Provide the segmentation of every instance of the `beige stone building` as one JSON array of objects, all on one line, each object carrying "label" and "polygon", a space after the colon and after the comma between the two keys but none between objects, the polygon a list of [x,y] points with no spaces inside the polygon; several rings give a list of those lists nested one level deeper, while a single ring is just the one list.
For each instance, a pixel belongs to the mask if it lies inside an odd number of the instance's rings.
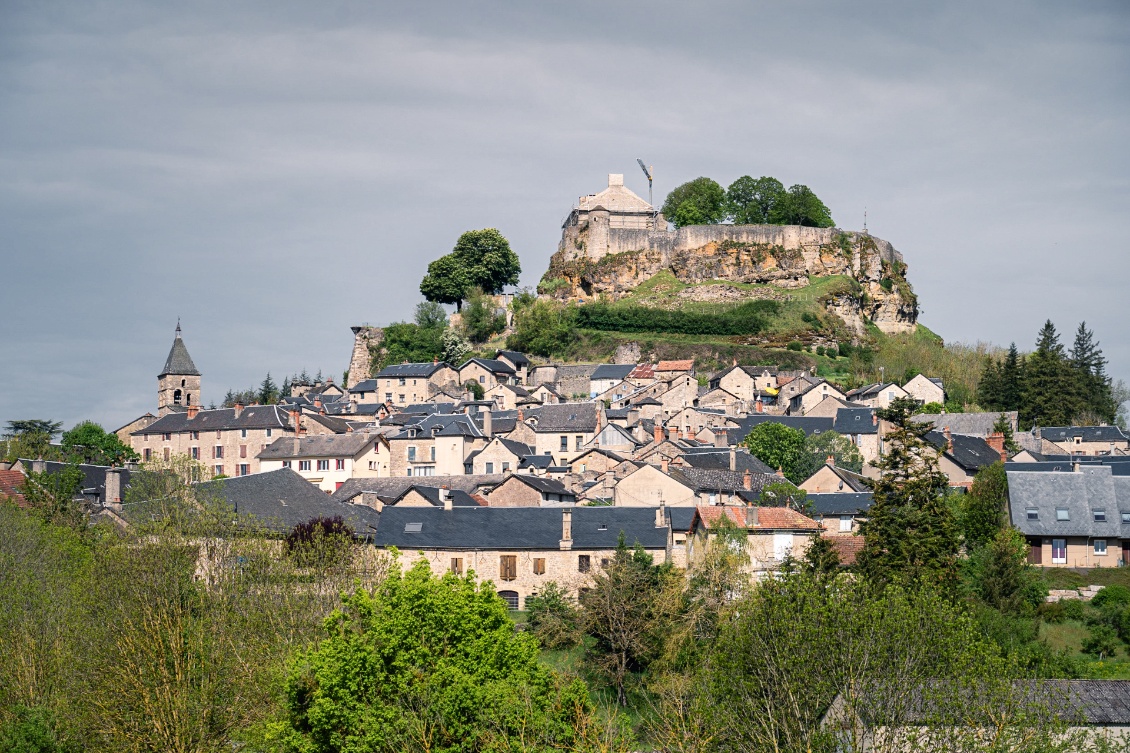
[{"label": "beige stone building", "polygon": [[373,543],[380,548],[395,547],[401,552],[400,563],[406,570],[422,557],[437,575],[452,572],[462,576],[472,572],[483,581],[489,580],[512,609],[525,609],[527,598],[537,594],[550,582],[557,583],[574,596],[591,582],[592,575],[613,558],[621,532],[628,546],[640,545],[659,564],[669,561],[671,545],[670,518],[659,508],[570,507],[560,508],[530,507],[462,507],[451,504],[444,507],[385,507]]},{"label": "beige stone building", "polygon": [[460,385],[470,382],[478,383],[485,391],[498,384],[517,384],[518,380],[513,367],[507,362],[502,360],[473,358],[461,365],[458,370],[458,381]]},{"label": "beige stone building", "polygon": [[533,428],[535,436],[534,446],[536,454],[553,456],[556,465],[567,465],[571,459],[584,451],[585,447],[607,422],[605,418],[603,406],[593,403],[564,403],[543,406],[538,410]]},{"label": "beige stone building", "polygon": [[168,355],[164,366],[158,377],[158,416],[162,417],[173,411],[183,410],[190,406],[200,406],[201,376],[189,354],[181,336],[181,328],[178,320],[173,344]]},{"label": "beige stone building", "polygon": [[847,400],[875,409],[886,409],[897,399],[909,397],[908,393],[901,387],[894,383],[876,383],[849,391],[846,395]]},{"label": "beige stone building", "polygon": [[1041,439],[1052,442],[1066,449],[1072,454],[1098,456],[1130,453],[1130,438],[1117,426],[1081,426],[1079,427],[1043,427],[1038,430]]},{"label": "beige stone building", "polygon": [[714,389],[720,389],[734,396],[751,404],[760,393],[776,392],[778,387],[776,370],[764,367],[740,366],[736,364],[715,374],[709,381],[709,388]]},{"label": "beige stone building", "polygon": [[558,507],[576,504],[576,497],[560,480],[525,474],[512,474],[504,481],[489,492],[486,497],[491,507]]},{"label": "beige stone building", "polygon": [[343,434],[285,437],[277,439],[257,454],[261,472],[267,472],[281,468],[290,468],[325,492],[333,493],[351,478],[388,476],[391,459],[388,440],[379,433],[351,432]]},{"label": "beige stone building", "polygon": [[820,535],[821,525],[810,518],[792,509],[780,507],[734,506],[700,507],[696,509],[689,531],[687,550],[689,567],[694,568],[706,555],[724,519],[731,525],[746,532],[746,552],[749,557],[749,569],[755,576],[763,576],[778,568],[786,556],[803,557],[814,536]]},{"label": "beige stone building", "polygon": [[436,393],[455,386],[459,373],[447,363],[434,362],[432,363],[411,363],[390,365],[381,370],[374,378],[377,385],[377,401],[401,407],[424,402]]},{"label": "beige stone building", "polygon": [[944,404],[946,396],[942,379],[930,378],[918,373],[902,387],[906,394],[924,404],[933,403]]}]

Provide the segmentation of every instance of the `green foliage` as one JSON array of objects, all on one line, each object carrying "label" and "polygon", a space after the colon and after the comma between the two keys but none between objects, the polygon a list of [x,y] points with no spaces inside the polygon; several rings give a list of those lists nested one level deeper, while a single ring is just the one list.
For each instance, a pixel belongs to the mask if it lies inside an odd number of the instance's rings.
[{"label": "green foliage", "polygon": [[840,569],[841,561],[830,537],[818,535],[813,537],[811,543],[805,552],[802,562],[803,569],[812,576],[821,577],[834,576]]},{"label": "green foliage", "polygon": [[971,550],[985,545],[994,539],[998,533],[1007,523],[1008,486],[1004,463],[997,462],[978,471],[969,492],[960,500],[960,523],[965,544]]},{"label": "green foliage", "polygon": [[826,431],[806,437],[803,455],[793,470],[798,483],[808,478],[827,462],[827,457],[832,456],[835,466],[856,473],[862,473],[864,461],[859,449],[846,437],[834,431]]},{"label": "green foliage", "polygon": [[757,503],[761,506],[786,507],[803,512],[808,508],[807,493],[790,483],[781,481],[767,484],[762,489]]},{"label": "green foliage", "polygon": [[791,351],[799,352],[803,351],[804,347],[802,343],[798,341],[790,341],[787,345],[787,349]]},{"label": "green foliage", "polygon": [[476,286],[487,294],[499,294],[506,285],[517,285],[521,269],[519,258],[512,250],[508,242],[497,229],[490,228],[479,230],[467,231],[460,236],[452,252],[429,264],[428,271],[420,286],[420,291],[430,302],[455,304],[461,310],[462,303]]},{"label": "green foliage", "polygon": [[1036,351],[1027,358],[1025,363],[1020,418],[1024,425],[1062,426],[1069,425],[1081,406],[1077,394],[1077,375],[1067,359],[1054,326],[1049,319],[1041,330],[1038,340]]},{"label": "green foliage", "polygon": [[743,442],[753,456],[772,468],[782,470],[786,478],[798,484],[804,478],[796,478],[802,470],[806,439],[803,431],[789,427],[777,422],[767,421],[756,425]]},{"label": "green foliage", "polygon": [[340,566],[348,563],[354,541],[354,530],[339,516],[326,518],[320,516],[298,524],[290,531],[285,540],[286,553],[301,567],[329,567]]},{"label": "green foliage", "polygon": [[726,192],[725,207],[727,213],[734,224],[770,224],[772,217],[778,216],[777,206],[784,199],[785,191],[783,184],[774,178],[764,176],[756,180],[748,176],[743,176],[731,184]]},{"label": "green foliage", "polygon": [[476,380],[470,379],[463,384],[464,389],[469,390],[476,401],[483,399],[485,393],[482,385],[480,385]]},{"label": "green foliage", "polygon": [[75,462],[103,465],[121,466],[127,462],[139,460],[139,456],[128,446],[123,443],[116,434],[107,432],[98,424],[91,421],[83,421],[62,436],[62,446],[64,454]]},{"label": "green foliage", "polygon": [[280,394],[279,388],[273,380],[269,371],[260,386],[256,397],[259,404],[264,405],[269,405],[277,402]]},{"label": "green foliage", "polygon": [[542,356],[554,356],[565,352],[576,340],[576,308],[546,299],[539,299],[516,309],[514,315],[514,333],[507,338],[507,348],[526,353]]},{"label": "green foliage", "polygon": [[495,594],[491,583],[478,584],[473,575],[434,577],[426,561],[419,561],[405,573],[394,572],[372,593],[360,589],[344,599],[343,609],[327,621],[324,640],[292,661],[287,684],[289,727],[285,736],[291,748],[309,752],[347,750],[408,750],[453,751],[585,749],[583,735],[591,707],[583,682],[562,680],[539,664],[536,639],[514,631],[505,603]]},{"label": "green foliage", "polygon": [[62,422],[39,419],[23,419],[21,420],[11,420],[7,422],[6,431],[6,437],[13,437],[31,434],[46,435],[49,439],[60,433],[62,429]]},{"label": "green foliage", "polygon": [[3,460],[13,462],[21,458],[31,459],[42,458],[52,460],[61,460],[62,456],[51,443],[52,438],[61,431],[62,423],[40,419],[8,420],[3,443]]},{"label": "green foliage", "polygon": [[774,301],[751,301],[734,306],[724,308],[714,313],[700,313],[692,311],[658,309],[627,304],[612,305],[600,303],[587,304],[576,309],[576,325],[581,328],[606,331],[633,332],[657,332],[699,335],[745,335],[758,333],[766,327],[767,317],[777,314],[780,305]]},{"label": "green foliage", "polygon": [[472,349],[471,343],[453,328],[444,329],[441,339],[442,354],[440,360],[453,364],[462,364]]},{"label": "green foliage", "polygon": [[554,581],[543,585],[538,595],[527,597],[526,606],[528,614],[528,625],[543,648],[553,650],[569,648],[580,644],[582,636],[579,625],[579,614],[576,606],[569,597],[567,591]]},{"label": "green foliage", "polygon": [[1100,658],[1114,656],[1118,648],[1118,641],[1115,629],[1105,623],[1091,626],[1089,635],[1082,645],[1083,652]]},{"label": "green foliage", "polygon": [[916,412],[920,414],[927,414],[934,415],[941,414],[946,407],[941,403],[935,402],[930,402],[922,405]]},{"label": "green foliage", "polygon": [[414,363],[429,362],[444,355],[444,330],[440,328],[422,328],[414,323],[398,322],[384,328],[384,339],[379,349],[373,356],[372,369],[374,373],[388,365],[405,362]]},{"label": "green foliage", "polygon": [[850,367],[858,384],[887,381],[886,375],[902,375],[913,369],[914,375],[920,372],[943,380],[948,397],[946,412],[955,412],[951,407],[978,402],[976,391],[986,358],[998,355],[997,349],[985,343],[970,344],[958,343],[946,344],[938,337],[919,324],[915,332],[892,335],[879,334],[875,338],[873,347],[853,349]]},{"label": "green foliage", "polygon": [[964,566],[966,571],[966,580],[971,592],[992,608],[1006,614],[1031,615],[1043,603],[1047,593],[1047,588],[1036,569],[1027,563],[1028,545],[1023,535],[1011,528],[999,528],[991,540],[973,551]]},{"label": "green foliage", "polygon": [[423,329],[441,329],[447,326],[447,313],[439,303],[432,301],[425,301],[417,304],[414,313],[414,323],[419,327]]},{"label": "green foliage", "polygon": [[664,215],[678,227],[700,224],[717,224],[725,219],[725,192],[717,182],[705,177],[700,177],[674,188],[667,196],[661,210]]},{"label": "green foliage", "polygon": [[85,517],[80,494],[84,479],[82,471],[74,464],[67,464],[56,472],[28,472],[21,490],[28,505],[42,520],[57,525],[69,527],[78,530],[85,526]]},{"label": "green foliage", "polygon": [[874,584],[904,581],[924,583],[947,590],[956,585],[956,567],[960,536],[953,513],[945,500],[949,479],[939,470],[936,450],[923,438],[931,426],[912,421],[911,417],[917,404],[912,398],[898,398],[888,408],[877,411],[878,417],[893,425],[886,437],[888,452],[877,465],[882,475],[872,482],[873,504],[861,529],[865,544],[858,557],[859,570]]},{"label": "green foliage", "polygon": [[64,753],[68,751],[78,751],[78,747],[65,742],[57,731],[55,715],[49,710],[41,707],[29,708],[19,706],[12,710],[13,719],[0,726],[0,749],[6,753]]},{"label": "green foliage", "polygon": [[1097,594],[1091,600],[1091,605],[1097,608],[1102,608],[1109,604],[1120,606],[1125,606],[1130,605],[1130,588],[1120,585],[1109,585],[1099,590]]},{"label": "green foliage", "polygon": [[775,204],[770,220],[772,224],[787,225],[798,225],[812,227],[833,227],[834,223],[827,207],[807,186],[798,184],[790,187],[787,191]]},{"label": "green foliage", "polygon": [[493,299],[487,296],[480,290],[476,288],[469,293],[468,301],[462,313],[462,323],[464,332],[472,343],[479,344],[487,341],[492,336],[503,331],[506,323],[505,314],[496,311]]}]

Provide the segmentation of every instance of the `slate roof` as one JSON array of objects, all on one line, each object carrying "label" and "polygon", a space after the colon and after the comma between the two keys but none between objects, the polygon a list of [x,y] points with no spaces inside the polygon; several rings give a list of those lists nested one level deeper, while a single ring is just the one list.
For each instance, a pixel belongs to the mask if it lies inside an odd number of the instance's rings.
[{"label": "slate roof", "polygon": [[876,434],[878,430],[877,422],[874,421],[875,409],[866,407],[860,408],[842,408],[837,411],[832,430],[842,435],[861,434]]},{"label": "slate roof", "polygon": [[829,417],[781,416],[762,414],[752,414],[739,420],[739,427],[742,439],[756,426],[761,423],[770,422],[780,423],[793,428],[802,430],[808,436],[832,430],[834,426],[834,419]]},{"label": "slate roof", "polygon": [[[110,466],[105,466],[90,464],[75,464],[83,476],[79,493],[85,496],[96,497],[100,500],[104,500],[105,490],[105,478]],[[44,466],[45,473],[56,475],[72,464],[56,461],[45,461]],[[123,497],[128,486],[133,472],[128,467],[117,471],[120,475],[120,490]],[[28,459],[19,459],[20,463],[26,471],[31,469],[33,461]]]},{"label": "slate roof", "polygon": [[[439,487],[417,484],[412,484],[388,504],[396,504],[411,492],[414,491],[429,501],[432,505],[442,508],[444,503],[441,497],[441,491],[446,491]],[[462,490],[448,488],[447,492],[450,496],[453,506],[473,507],[482,505],[475,497]]]},{"label": "slate roof", "polygon": [[[1026,535],[1049,537],[1077,536],[1119,538],[1123,536],[1120,510],[1130,511],[1130,477],[1119,477],[1117,486],[1109,466],[1088,465],[1073,473],[1051,472],[1007,472],[1009,492],[1009,509],[1012,523]],[[1094,521],[1093,510],[1104,510],[1106,521]],[[1057,520],[1057,508],[1067,509],[1068,521]],[[1037,520],[1028,520],[1027,508],[1034,508],[1037,512]],[[1130,524],[1126,524],[1127,531],[1130,538]]]},{"label": "slate roof", "polygon": [[520,459],[519,468],[525,468],[548,469],[552,466],[554,460],[551,455],[542,455],[530,454],[524,456]]},{"label": "slate roof", "polygon": [[148,426],[132,433],[133,436],[151,434],[174,433],[188,431],[208,431],[244,429],[289,428],[289,415],[288,411],[276,405],[252,406],[244,408],[237,418],[234,408],[224,408],[212,410],[201,410],[191,420],[187,413],[181,412],[167,414]]},{"label": "slate roof", "polygon": [[284,437],[277,439],[260,452],[257,456],[260,460],[303,458],[353,457],[377,439],[377,435],[365,433],[348,433],[346,434],[312,435],[301,437]]},{"label": "slate roof", "polygon": [[418,363],[398,364],[388,365],[375,375],[376,378],[395,378],[404,377],[409,378],[413,377],[422,378],[427,378],[441,369],[449,365],[444,362],[434,363],[428,362],[426,363]]},{"label": "slate roof", "polygon": [[495,359],[490,359],[472,358],[463,363],[458,370],[461,371],[469,365],[473,363],[478,364],[490,372],[496,374],[504,374],[512,376],[515,374],[513,367],[506,363]]},{"label": "slate roof", "polygon": [[1044,427],[1039,430],[1042,438],[1058,443],[1072,443],[1077,435],[1081,438],[1081,442],[1126,442],[1130,439],[1118,426],[1082,426],[1078,427]]},{"label": "slate roof", "polygon": [[214,489],[232,505],[237,513],[252,515],[273,531],[287,532],[296,525],[316,517],[329,517],[340,516],[352,525],[357,536],[369,536],[378,525],[379,514],[367,506],[344,504],[333,499],[289,468],[198,484],[205,489]]},{"label": "slate roof", "polygon": [[529,359],[522,353],[510,350],[499,350],[496,355],[505,357],[516,366],[520,367],[524,365],[528,366],[530,363]]},{"label": "slate roof", "polygon": [[[1000,461],[1001,457],[999,452],[988,445],[982,437],[952,434],[953,450],[946,452],[957,465],[967,472],[974,472],[984,467]],[[946,437],[942,432],[932,431],[926,435],[926,440],[938,448],[945,450],[947,443]]]},{"label": "slate roof", "polygon": [[[915,414],[911,420],[921,423],[933,423],[935,428],[940,431],[945,428],[949,428],[951,434],[971,435],[984,437],[989,435],[993,431],[992,427],[999,418],[1002,412],[983,412],[975,413]],[[1003,412],[1010,421],[1014,430],[1016,429],[1018,416],[1017,412]]]},{"label": "slate roof", "polygon": [[830,469],[841,481],[840,489],[846,488],[853,492],[869,492],[869,488],[866,482],[866,478],[862,475],[834,465],[830,466],[826,465],[814,471],[813,476],[825,469]]},{"label": "slate roof", "polygon": [[359,382],[349,389],[350,393],[371,392],[377,390],[377,383],[376,379],[369,378],[371,379],[366,379]]},{"label": "slate roof", "polygon": [[668,507],[667,510],[668,519],[672,530],[678,532],[689,532],[696,508],[692,507]]},{"label": "slate roof", "polygon": [[[730,448],[721,448],[710,446],[685,448],[682,457],[683,461],[693,468],[705,470],[730,470]],[[776,471],[751,454],[744,448],[736,448],[734,459],[737,473],[748,470],[755,474],[772,474]]]},{"label": "slate roof", "polygon": [[807,495],[808,512],[813,515],[856,515],[865,514],[873,502],[872,494],[868,492],[855,492],[851,493],[811,493]]},{"label": "slate roof", "polygon": [[[328,415],[323,415],[316,413],[305,413],[302,419],[319,424],[337,434],[343,434],[349,431],[349,420]],[[348,415],[343,412],[342,415]]]},{"label": "slate roof", "polygon": [[596,430],[597,418],[599,407],[594,403],[565,403],[544,405],[539,408],[537,414],[537,425],[534,430],[539,433],[554,432],[592,432]]},{"label": "slate roof", "polygon": [[887,383],[876,383],[864,386],[847,392],[845,396],[852,400],[858,401],[862,399],[868,399],[878,395],[885,389],[889,387],[895,387],[901,390],[902,388],[892,382]]},{"label": "slate roof", "polygon": [[[374,544],[382,547],[395,546],[406,552],[429,549],[482,550],[559,550],[563,530],[562,517],[566,509],[571,513],[572,551],[615,549],[621,532],[629,546],[638,543],[646,549],[665,549],[667,541],[668,527],[655,528],[655,507],[599,507],[546,508],[460,507],[449,510],[415,507],[387,507],[382,513]],[[418,532],[408,533],[405,528],[416,529],[418,524]]]},{"label": "slate roof", "polygon": [[516,480],[527,485],[543,494],[550,494],[569,497],[576,497],[573,493],[567,489],[560,480],[526,474],[512,474],[507,477],[506,481]]},{"label": "slate roof", "polygon": [[784,480],[774,474],[751,473],[751,490],[746,490],[744,486],[744,472],[728,470],[728,464],[726,469],[674,468],[669,468],[668,475],[697,492],[752,492],[750,496],[755,498],[766,485]]},{"label": "slate roof", "polygon": [[599,364],[590,376],[590,381],[601,380],[623,380],[636,368],[636,364]]},{"label": "slate roof", "polygon": [[190,376],[200,376],[200,372],[196,368],[181,337],[181,331],[178,323],[174,340],[159,378],[167,375]]},{"label": "slate roof", "polygon": [[471,493],[483,487],[493,487],[505,479],[503,474],[462,474],[447,476],[409,477],[356,478],[347,479],[340,488],[335,491],[331,498],[336,501],[347,502],[363,492],[371,492],[383,499],[395,499],[409,486],[426,484],[437,488],[445,486],[453,490],[457,489]]}]

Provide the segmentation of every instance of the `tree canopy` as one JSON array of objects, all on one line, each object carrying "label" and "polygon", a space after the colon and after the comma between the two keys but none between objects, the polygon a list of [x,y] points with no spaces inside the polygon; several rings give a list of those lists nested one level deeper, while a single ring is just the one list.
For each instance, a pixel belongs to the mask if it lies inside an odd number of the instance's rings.
[{"label": "tree canopy", "polygon": [[716,181],[706,177],[700,177],[676,187],[666,196],[661,212],[678,227],[701,224],[716,224],[728,221],[738,224],[800,225],[814,227],[832,227],[834,223],[829,210],[809,187],[799,184],[786,188],[777,178],[765,176],[756,179],[746,175],[735,180],[725,191]]},{"label": "tree canopy", "polygon": [[102,465],[120,466],[129,461],[137,461],[140,457],[130,447],[124,444],[116,434],[107,432],[97,423],[90,421],[83,421],[62,436],[62,445],[65,454],[76,462],[88,463]]},{"label": "tree canopy", "polygon": [[700,177],[674,188],[666,197],[661,212],[678,227],[690,225],[721,223],[726,217],[725,204],[725,190],[715,181],[706,177]]},{"label": "tree canopy", "polygon": [[477,287],[487,294],[499,294],[506,285],[517,285],[521,270],[519,258],[512,250],[507,240],[497,229],[489,228],[463,232],[450,253],[430,263],[428,271],[421,283],[420,290],[427,300],[439,303],[455,304],[459,310],[472,290]]}]

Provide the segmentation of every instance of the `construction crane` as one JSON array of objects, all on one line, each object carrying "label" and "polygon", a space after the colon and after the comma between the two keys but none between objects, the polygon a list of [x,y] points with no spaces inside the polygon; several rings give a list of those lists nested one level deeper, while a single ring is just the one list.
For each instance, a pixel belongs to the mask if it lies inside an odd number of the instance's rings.
[{"label": "construction crane", "polygon": [[642,159],[637,158],[637,161],[648,181],[649,189],[649,204],[654,206],[652,191],[653,176],[652,169],[646,166]]}]

